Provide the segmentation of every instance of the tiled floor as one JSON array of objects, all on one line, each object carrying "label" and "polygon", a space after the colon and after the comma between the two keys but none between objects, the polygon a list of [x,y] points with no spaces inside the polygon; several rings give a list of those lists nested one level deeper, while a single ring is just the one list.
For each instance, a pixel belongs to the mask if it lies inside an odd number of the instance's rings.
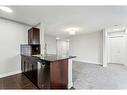
[{"label": "tiled floor", "polygon": [[0,89],[38,89],[25,75],[21,74],[17,74],[15,75],[3,78],[0,79]]},{"label": "tiled floor", "polygon": [[100,65],[91,64],[87,63],[75,62],[73,64],[73,76],[74,88],[77,89],[127,89],[127,67],[123,65],[109,64],[110,65],[106,68],[105,68]]}]

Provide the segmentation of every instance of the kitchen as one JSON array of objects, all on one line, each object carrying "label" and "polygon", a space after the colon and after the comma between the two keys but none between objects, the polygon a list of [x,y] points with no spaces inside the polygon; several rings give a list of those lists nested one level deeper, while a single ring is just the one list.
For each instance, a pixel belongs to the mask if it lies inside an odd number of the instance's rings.
[{"label": "kitchen", "polygon": [[[26,75],[38,88],[43,89],[69,89],[73,87],[72,80],[72,67],[68,64],[72,64],[72,58],[74,58],[77,56],[69,56],[68,54],[46,54],[46,52],[45,50],[45,54],[41,54],[40,51],[40,29],[31,27],[33,28],[28,30],[28,44],[21,45],[21,63],[22,73]],[[60,53],[60,51],[58,52]],[[71,74],[71,78],[70,76]]]}]

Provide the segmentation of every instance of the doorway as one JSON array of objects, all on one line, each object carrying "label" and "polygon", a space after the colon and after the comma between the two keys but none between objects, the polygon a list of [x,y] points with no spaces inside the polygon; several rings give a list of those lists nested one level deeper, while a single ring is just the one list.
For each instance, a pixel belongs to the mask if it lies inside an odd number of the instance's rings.
[{"label": "doorway", "polygon": [[124,36],[111,36],[113,37],[108,37],[108,63],[117,64],[124,64],[124,55],[125,49],[124,51],[125,47],[124,49],[125,45],[125,41]]},{"label": "doorway", "polygon": [[117,64],[121,64],[126,65],[126,60],[125,62],[126,58],[127,50],[126,51],[127,43],[126,45],[127,39],[126,41],[127,37],[127,34],[126,36],[125,30],[123,31],[114,31],[116,32],[112,31],[108,32],[107,31],[103,31],[103,67],[108,67],[106,66],[110,63]]},{"label": "doorway", "polygon": [[70,55],[69,54],[69,40],[62,39],[58,39],[60,40],[57,40],[57,46],[56,51],[57,55],[62,57]]}]

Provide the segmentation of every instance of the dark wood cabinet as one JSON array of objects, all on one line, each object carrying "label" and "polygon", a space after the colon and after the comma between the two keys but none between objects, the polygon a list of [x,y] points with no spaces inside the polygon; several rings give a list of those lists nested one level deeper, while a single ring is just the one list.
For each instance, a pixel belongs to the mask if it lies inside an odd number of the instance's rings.
[{"label": "dark wood cabinet", "polygon": [[22,73],[24,73],[37,87],[38,85],[38,74],[37,76],[38,72],[38,67],[36,58],[32,58],[32,55],[35,55],[40,54],[41,50],[40,52],[40,29],[36,28],[33,28],[32,26],[32,28],[28,30],[28,44],[22,44],[20,48],[21,49],[20,53],[21,51],[21,65]]},{"label": "dark wood cabinet", "polygon": [[68,59],[63,59],[65,60],[62,60],[51,62],[50,67],[50,88],[55,89],[67,89],[68,83]]},{"label": "dark wood cabinet", "polygon": [[61,60],[57,61],[53,61],[53,62],[42,60],[35,57],[29,56],[24,56],[23,55],[21,56],[22,60],[21,62],[22,73],[24,73],[38,88],[43,89],[67,89],[68,85],[68,59]]},{"label": "dark wood cabinet", "polygon": [[38,77],[39,81],[37,82],[39,83],[38,86],[40,88],[45,89],[43,88],[48,89],[67,89],[68,87],[68,59],[65,59],[61,60],[50,62],[51,61],[47,62],[44,60],[39,61],[42,63],[40,63],[41,67],[42,68],[38,69],[39,74]]},{"label": "dark wood cabinet", "polygon": [[40,44],[40,29],[32,27],[32,28],[28,30],[28,44]]},{"label": "dark wood cabinet", "polygon": [[37,87],[37,72],[38,70],[37,65],[37,61],[36,60],[31,58],[27,56],[22,56],[21,59],[21,65],[22,73],[24,73]]}]

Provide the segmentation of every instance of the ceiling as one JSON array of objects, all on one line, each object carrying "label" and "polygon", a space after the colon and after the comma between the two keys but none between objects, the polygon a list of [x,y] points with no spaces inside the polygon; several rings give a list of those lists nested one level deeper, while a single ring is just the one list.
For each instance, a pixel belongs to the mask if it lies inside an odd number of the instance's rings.
[{"label": "ceiling", "polygon": [[0,10],[0,17],[2,17],[17,21],[31,25],[35,25],[41,22],[43,22],[45,30],[45,33],[51,35],[59,37],[65,37],[69,36],[69,33],[66,31],[65,30],[70,27],[74,27],[79,28],[79,31],[76,32],[76,34],[86,33],[90,32],[94,32],[102,30],[104,28],[111,27],[115,25],[122,26],[126,26],[127,24],[127,6],[7,6],[10,7],[13,11],[13,13],[9,14],[10,13],[6,13]]}]

